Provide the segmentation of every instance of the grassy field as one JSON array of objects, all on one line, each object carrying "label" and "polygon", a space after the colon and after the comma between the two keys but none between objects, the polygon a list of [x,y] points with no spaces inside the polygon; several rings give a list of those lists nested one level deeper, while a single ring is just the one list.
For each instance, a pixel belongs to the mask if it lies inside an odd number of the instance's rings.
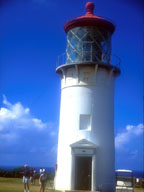
[{"label": "grassy field", "polygon": [[[19,178],[8,178],[0,177],[0,192],[23,192],[24,190],[23,184],[22,181],[22,177],[21,179]],[[31,185],[30,183],[30,192],[39,192],[40,187],[39,182],[37,179],[35,185]],[[52,188],[52,184],[50,184],[48,183],[46,187],[46,188],[45,192],[52,192],[55,190],[51,190],[47,188]]]},{"label": "grassy field", "polygon": [[[18,178],[8,178],[0,177],[0,192],[23,192],[23,186],[22,179]],[[30,192],[39,192],[40,186],[39,187],[39,182],[37,179],[35,185],[30,185]],[[52,188],[51,190],[52,186],[52,183],[47,183],[46,189],[45,192],[55,192]],[[143,189],[141,188],[142,189],[138,188],[135,188],[134,192],[144,192],[144,187]],[[57,190],[56,192],[58,192]]]}]

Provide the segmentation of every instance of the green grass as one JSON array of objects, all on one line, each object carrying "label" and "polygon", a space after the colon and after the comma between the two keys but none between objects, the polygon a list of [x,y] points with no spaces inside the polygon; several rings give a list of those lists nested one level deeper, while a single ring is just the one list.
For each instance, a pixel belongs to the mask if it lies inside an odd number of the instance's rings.
[{"label": "green grass", "polygon": [[[0,192],[23,192],[24,186],[23,188],[22,178],[8,178],[0,177]],[[39,190],[40,188],[38,179],[37,178],[35,185],[31,185],[30,183],[30,192],[39,192]],[[47,183],[45,192],[59,192],[51,189],[48,188],[52,188],[52,182],[51,184]],[[134,192],[144,192],[144,188],[135,188]]]},{"label": "green grass", "polygon": [[[8,178],[0,177],[0,192],[23,192],[24,188],[22,181],[22,178]],[[37,179],[35,185],[31,185],[30,183],[30,192],[39,192],[40,187],[39,182]],[[54,190],[48,190],[49,187],[51,187],[52,187],[52,183],[51,186],[49,185],[51,184],[47,183],[45,192],[54,192]]]}]

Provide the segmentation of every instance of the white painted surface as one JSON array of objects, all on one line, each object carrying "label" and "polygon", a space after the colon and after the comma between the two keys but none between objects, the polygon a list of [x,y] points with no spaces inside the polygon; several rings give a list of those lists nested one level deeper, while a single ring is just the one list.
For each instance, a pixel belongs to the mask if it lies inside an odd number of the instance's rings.
[{"label": "white painted surface", "polygon": [[115,171],[117,172],[130,173],[134,172],[131,170],[122,169],[118,169],[118,170]]},{"label": "white painted surface", "polygon": [[[57,169],[56,178],[55,188],[59,190],[67,190],[74,189],[74,162],[74,158],[71,145],[72,144],[83,139],[85,139],[95,144],[97,147],[94,154],[91,154],[93,158],[92,165],[92,190],[95,190],[101,187],[104,192],[113,192],[114,190],[115,177],[114,164],[114,129],[113,125],[114,117],[114,105],[114,83],[115,79],[114,74],[103,68],[99,68],[96,72],[96,67],[88,65],[90,66],[79,66],[78,69],[74,66],[69,69],[64,69],[62,74],[61,85],[62,89],[61,94],[60,123],[59,128],[58,153],[57,163],[58,165]],[[90,115],[91,119],[90,124],[90,128],[84,130],[80,129],[80,115]]]}]

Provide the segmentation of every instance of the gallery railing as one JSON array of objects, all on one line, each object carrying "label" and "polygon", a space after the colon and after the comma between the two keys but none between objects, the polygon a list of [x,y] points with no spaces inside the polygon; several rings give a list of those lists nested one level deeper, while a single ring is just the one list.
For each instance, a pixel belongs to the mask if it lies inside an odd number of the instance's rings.
[{"label": "gallery railing", "polygon": [[96,63],[104,65],[110,65],[114,66],[118,68],[120,68],[120,64],[121,62],[120,58],[116,55],[105,55],[92,52],[85,51],[80,54],[74,55],[74,54],[70,57],[65,53],[62,54],[58,56],[56,66],[56,68],[62,65],[67,64],[65,65],[76,63],[80,64],[85,63],[90,63],[88,62]]}]

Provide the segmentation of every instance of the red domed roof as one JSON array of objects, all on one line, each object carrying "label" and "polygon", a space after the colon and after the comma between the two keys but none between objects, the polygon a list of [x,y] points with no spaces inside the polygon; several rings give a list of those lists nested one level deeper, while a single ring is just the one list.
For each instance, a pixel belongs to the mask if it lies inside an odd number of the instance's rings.
[{"label": "red domed roof", "polygon": [[71,20],[65,24],[64,28],[66,33],[71,29],[76,27],[89,26],[95,26],[102,27],[107,30],[113,33],[115,29],[114,23],[113,25],[110,21],[108,21],[105,19],[101,17],[97,16],[96,17],[93,13],[94,9],[94,3],[92,2],[87,2],[86,5],[86,13],[85,15],[72,20]]}]

